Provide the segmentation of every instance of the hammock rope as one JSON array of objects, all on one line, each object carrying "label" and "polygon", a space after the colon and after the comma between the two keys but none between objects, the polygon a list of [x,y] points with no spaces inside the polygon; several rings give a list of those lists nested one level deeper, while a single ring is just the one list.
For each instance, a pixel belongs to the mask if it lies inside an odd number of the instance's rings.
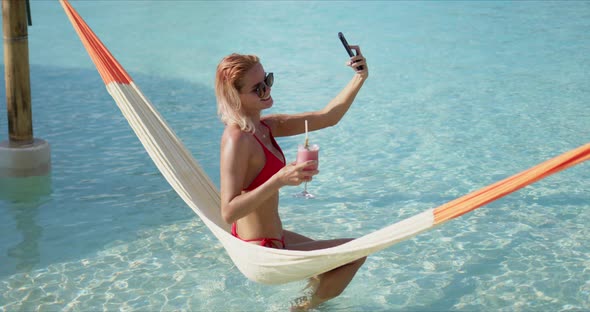
[{"label": "hammock rope", "polygon": [[67,0],[59,0],[67,15],[96,67],[108,90],[152,160],[167,181],[185,202],[199,217],[222,244],[232,260],[243,274],[253,281],[268,284],[280,284],[304,279],[330,270],[388,247],[480,207],[546,177],[590,159],[590,143],[586,144],[542,163],[529,169],[447,203],[368,234],[344,244],[331,248],[309,251],[283,250],[263,247],[241,241],[231,235],[229,226],[221,218],[219,192],[204,171],[150,102],[143,94],[123,68],[74,9]]}]

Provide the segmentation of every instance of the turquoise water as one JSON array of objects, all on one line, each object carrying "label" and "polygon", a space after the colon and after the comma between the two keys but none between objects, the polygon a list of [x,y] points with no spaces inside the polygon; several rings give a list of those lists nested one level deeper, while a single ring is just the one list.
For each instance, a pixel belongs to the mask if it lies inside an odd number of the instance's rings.
[{"label": "turquoise water", "polygon": [[[267,71],[275,72],[273,112],[294,112],[322,108],[352,76],[336,32],[343,31],[351,44],[360,44],[369,62],[370,76],[349,113],[338,126],[310,134],[313,142],[322,145],[320,175],[308,186],[319,198],[309,202],[289,196],[301,189],[293,187],[282,189],[281,212],[286,227],[318,239],[359,236],[444,203],[590,141],[590,56],[590,2],[309,2],[85,1],[72,3],[160,111],[218,186],[219,137],[223,129],[215,114],[213,79],[218,60],[232,52],[259,54]],[[3,180],[0,204],[0,311],[188,310],[235,311],[285,311],[300,294],[305,282],[274,286],[259,285],[244,278],[206,227],[170,188],[150,160],[114,104],[57,1],[32,1],[33,26],[29,28],[29,39],[35,136],[51,142],[54,167],[50,179]],[[546,179],[433,230],[372,255],[341,297],[317,309],[321,311],[551,311],[590,310],[590,164],[583,164]],[[292,161],[302,137],[277,139]],[[0,141],[7,138],[5,118],[0,118]]]}]

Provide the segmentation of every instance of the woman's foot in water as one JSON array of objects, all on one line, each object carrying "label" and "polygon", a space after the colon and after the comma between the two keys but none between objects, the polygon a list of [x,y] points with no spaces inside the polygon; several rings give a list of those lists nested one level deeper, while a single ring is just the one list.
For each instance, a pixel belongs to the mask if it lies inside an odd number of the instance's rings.
[{"label": "woman's foot in water", "polygon": [[312,304],[312,299],[319,285],[320,281],[319,277],[315,276],[308,279],[307,285],[302,289],[305,295],[297,298],[292,302],[291,311],[306,311],[314,307]]}]

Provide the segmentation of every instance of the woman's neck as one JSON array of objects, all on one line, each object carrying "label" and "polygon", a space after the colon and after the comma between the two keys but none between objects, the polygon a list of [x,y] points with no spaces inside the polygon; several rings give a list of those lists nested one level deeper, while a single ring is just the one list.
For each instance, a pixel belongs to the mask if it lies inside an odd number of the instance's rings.
[{"label": "woman's neck", "polygon": [[256,126],[258,126],[260,124],[261,116],[259,111],[258,113],[254,114],[250,114],[246,115],[247,118]]}]

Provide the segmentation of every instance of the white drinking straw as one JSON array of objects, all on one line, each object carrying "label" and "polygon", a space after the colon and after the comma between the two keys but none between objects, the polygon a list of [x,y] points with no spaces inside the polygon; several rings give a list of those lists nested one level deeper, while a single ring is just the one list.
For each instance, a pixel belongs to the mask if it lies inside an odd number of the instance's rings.
[{"label": "white drinking straw", "polygon": [[306,149],[308,146],[308,122],[309,121],[305,120],[305,145],[304,145]]}]

